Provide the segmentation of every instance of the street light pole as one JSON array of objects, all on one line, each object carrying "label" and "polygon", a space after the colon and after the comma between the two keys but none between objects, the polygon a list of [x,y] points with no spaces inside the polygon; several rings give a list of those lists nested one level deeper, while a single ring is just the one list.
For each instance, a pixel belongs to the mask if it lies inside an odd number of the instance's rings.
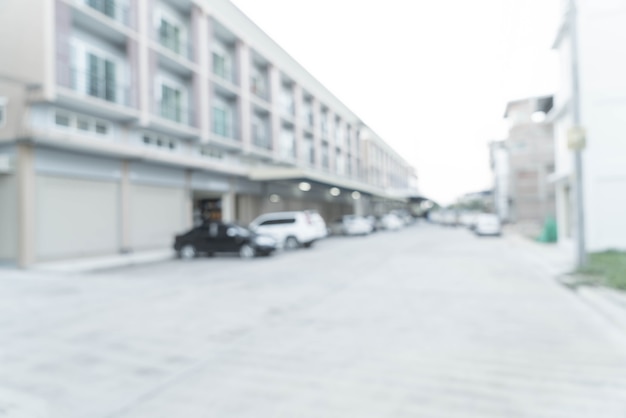
[{"label": "street light pole", "polygon": [[[584,132],[579,139],[578,143],[573,145],[575,172],[575,189],[577,228],[577,261],[578,267],[584,267],[587,262],[585,225],[585,218],[583,194],[583,169],[582,154],[584,147]],[[573,123],[573,128],[581,132],[580,99],[580,87],[578,57],[578,41],[576,0],[569,0],[568,22],[571,46],[571,77],[572,81],[571,104],[571,108]]]}]

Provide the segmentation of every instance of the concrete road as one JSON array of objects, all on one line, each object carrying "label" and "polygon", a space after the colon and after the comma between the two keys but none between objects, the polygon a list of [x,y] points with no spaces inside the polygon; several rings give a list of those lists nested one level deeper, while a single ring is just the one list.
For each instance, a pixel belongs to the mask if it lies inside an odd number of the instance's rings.
[{"label": "concrete road", "polygon": [[0,271],[0,417],[89,418],[226,418],[387,417],[454,418],[526,417],[531,418],[626,417],[626,346],[621,334],[549,276],[545,261],[511,238],[477,238],[464,230],[418,224],[396,233],[328,239],[312,249],[252,260],[222,257],[170,262],[97,274],[64,276]]}]

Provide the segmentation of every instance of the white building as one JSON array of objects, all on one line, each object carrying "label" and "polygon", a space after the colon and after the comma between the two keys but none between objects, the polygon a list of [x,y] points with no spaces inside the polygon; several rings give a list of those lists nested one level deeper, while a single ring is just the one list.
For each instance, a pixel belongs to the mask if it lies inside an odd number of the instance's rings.
[{"label": "white building", "polygon": [[[626,2],[610,0],[577,0],[577,23],[580,82],[580,106],[581,124],[587,131],[587,145],[583,153],[583,189],[587,251],[592,252],[610,249],[626,249],[626,150],[626,57],[621,52],[626,34]],[[560,59],[560,85],[555,96],[554,107],[549,116],[554,125],[556,147],[555,164],[555,173],[552,178],[557,190],[557,214],[560,242],[565,245],[573,243],[577,234],[574,201],[575,195],[573,153],[567,148],[567,130],[573,125],[571,104],[572,81],[571,60],[571,33],[566,14],[569,9],[569,1],[563,0],[564,17],[554,44]]]},{"label": "white building", "polygon": [[[363,151],[361,133],[366,127],[361,120],[232,4],[226,0],[3,0],[0,4],[0,176],[0,260],[25,266],[45,261],[170,247],[173,235],[191,226],[197,211],[218,211],[221,219],[247,222],[264,211],[316,208],[327,220],[344,213],[366,212],[371,199],[403,201],[388,187],[409,187],[414,172],[410,165],[388,147],[381,147],[380,159],[371,162]],[[310,187],[297,187],[305,181]]]},{"label": "white building", "polygon": [[491,168],[493,176],[493,201],[494,211],[503,222],[508,222],[510,212],[509,195],[509,156],[506,141],[494,141],[489,144]]}]

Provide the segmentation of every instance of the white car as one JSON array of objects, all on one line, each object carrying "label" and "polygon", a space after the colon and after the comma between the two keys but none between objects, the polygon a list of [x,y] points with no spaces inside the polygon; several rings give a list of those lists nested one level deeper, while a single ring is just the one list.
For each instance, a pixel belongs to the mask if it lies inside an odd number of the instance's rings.
[{"label": "white car", "polygon": [[390,213],[385,215],[381,218],[381,222],[384,229],[396,231],[402,228],[405,224],[401,218],[395,214]]},{"label": "white car", "polygon": [[278,242],[280,247],[291,250],[300,247],[310,248],[314,242],[327,236],[327,230],[325,222],[321,216],[316,211],[306,211],[274,212],[261,215],[250,223],[249,228],[256,233],[273,237]]},{"label": "white car", "polygon": [[330,228],[333,235],[367,235],[374,231],[371,221],[364,217],[355,215],[345,215],[340,218],[331,224]]},{"label": "white car", "polygon": [[501,227],[501,223],[499,217],[494,214],[490,214],[485,213],[477,215],[475,220],[474,233],[481,236],[486,235],[500,236],[502,232]]}]

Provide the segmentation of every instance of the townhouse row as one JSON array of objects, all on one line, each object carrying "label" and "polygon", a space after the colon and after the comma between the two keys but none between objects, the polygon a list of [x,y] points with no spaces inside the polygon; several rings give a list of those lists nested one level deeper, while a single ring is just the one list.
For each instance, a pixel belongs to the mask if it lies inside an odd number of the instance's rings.
[{"label": "townhouse row", "polygon": [[174,234],[206,216],[245,223],[266,210],[318,209],[327,220],[345,213],[375,213],[406,204],[407,197],[417,194],[415,169],[370,129],[357,116],[227,0],[8,0],[1,5],[0,24],[6,36],[0,38],[0,52],[4,58],[0,71],[0,260],[25,266],[44,261],[168,247]]}]

